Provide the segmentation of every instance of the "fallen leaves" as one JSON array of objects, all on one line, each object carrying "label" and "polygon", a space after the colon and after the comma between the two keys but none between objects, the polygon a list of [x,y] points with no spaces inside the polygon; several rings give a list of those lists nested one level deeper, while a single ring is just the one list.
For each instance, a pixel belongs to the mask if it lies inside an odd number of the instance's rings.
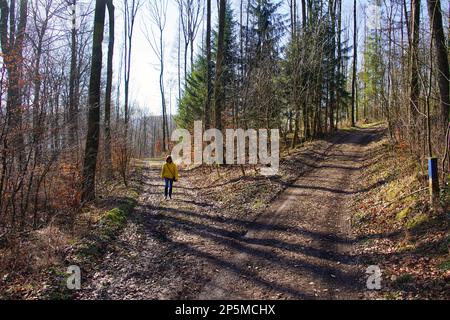
[{"label": "fallen leaves", "polygon": [[368,240],[359,242],[356,247],[357,254],[361,255],[366,264],[375,264],[381,267],[383,275],[383,286],[381,291],[368,293],[366,298],[397,299],[450,299],[450,288],[447,271],[441,268],[442,263],[448,255],[449,244],[448,221],[440,216],[434,217],[428,206],[427,194],[423,192],[410,197],[401,198],[392,205],[386,206],[396,195],[405,194],[421,188],[420,176],[412,166],[412,160],[403,154],[388,154],[384,145],[373,145],[372,153],[386,153],[382,162],[372,163],[368,162],[368,167],[361,174],[362,188],[366,191],[357,195],[354,206],[353,226],[359,238]]}]

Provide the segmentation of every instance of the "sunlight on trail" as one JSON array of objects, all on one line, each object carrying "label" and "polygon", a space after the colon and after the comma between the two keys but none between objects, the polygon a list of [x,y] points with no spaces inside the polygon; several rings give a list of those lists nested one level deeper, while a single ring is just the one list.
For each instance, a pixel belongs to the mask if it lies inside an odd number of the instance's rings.
[{"label": "sunlight on trail", "polygon": [[132,166],[150,168],[160,168],[164,163],[164,159],[162,158],[145,158],[143,159],[133,159],[131,163]]}]

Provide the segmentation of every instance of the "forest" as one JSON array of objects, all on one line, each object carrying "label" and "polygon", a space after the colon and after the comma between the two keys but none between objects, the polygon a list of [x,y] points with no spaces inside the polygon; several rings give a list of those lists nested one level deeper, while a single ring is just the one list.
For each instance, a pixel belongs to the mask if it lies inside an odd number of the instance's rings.
[{"label": "forest", "polygon": [[[284,197],[320,203],[315,194],[290,192],[298,177],[284,175],[304,172],[303,161],[317,163],[330,160],[328,154],[342,153],[342,162],[329,163],[330,170],[348,169],[339,185],[371,181],[366,174],[377,175],[373,188],[398,183],[408,176],[402,190],[378,189],[375,200],[367,204],[362,192],[337,191],[329,203],[349,203],[355,201],[369,212],[375,207],[381,208],[371,221],[383,230],[387,218],[378,218],[383,210],[397,210],[396,229],[407,230],[402,249],[411,245],[408,223],[416,223],[427,215],[426,229],[419,236],[433,238],[442,252],[432,257],[442,266],[427,298],[449,299],[448,221],[450,168],[449,1],[443,0],[151,0],[0,0],[0,277],[0,297],[28,297],[16,288],[24,284],[24,274],[45,272],[45,281],[55,282],[53,269],[66,267],[61,257],[80,243],[88,251],[95,247],[96,257],[105,263],[104,251],[111,250],[92,242],[112,242],[118,237],[127,236],[129,222],[141,223],[122,216],[145,210],[190,211],[181,205],[166,209],[152,193],[163,192],[161,181],[153,179],[176,143],[171,138],[175,129],[184,129],[193,133],[195,121],[202,121],[203,129],[263,129],[279,131],[282,167],[279,177],[262,178],[256,165],[205,164],[194,168],[180,167],[180,190],[186,187],[192,205],[203,196],[210,197],[200,209],[218,205],[223,211],[236,209],[239,217],[248,214],[234,231],[217,231],[214,225],[195,234],[211,241],[203,232],[224,236],[249,230],[250,212],[265,212]],[[396,285],[405,285],[393,296],[386,292],[385,298],[423,298],[421,284],[415,286],[408,274],[392,276]],[[151,227],[147,233],[159,235],[162,229],[193,228],[194,222],[175,222],[172,216],[155,221],[166,227]],[[259,286],[266,286],[295,298],[315,298],[311,295],[283,291],[261,274]],[[236,205],[220,197],[220,185],[236,186]],[[174,298],[196,298],[198,293],[215,292],[201,289],[183,292]],[[148,102],[137,93],[151,88],[158,94]],[[160,291],[145,298],[171,298]],[[278,298],[263,290],[258,299]],[[152,65],[150,75],[143,71],[145,63]],[[356,193],[357,200],[338,197]],[[323,171],[323,178],[341,174]],[[125,293],[114,298],[137,298]],[[196,259],[210,260],[199,252]],[[321,185],[315,188],[322,192],[329,186]],[[216,281],[231,281],[231,275]],[[157,82],[142,84],[151,77]],[[370,218],[357,216],[362,223]],[[148,57],[148,63],[135,57]],[[384,172],[375,171],[385,164]]]}]

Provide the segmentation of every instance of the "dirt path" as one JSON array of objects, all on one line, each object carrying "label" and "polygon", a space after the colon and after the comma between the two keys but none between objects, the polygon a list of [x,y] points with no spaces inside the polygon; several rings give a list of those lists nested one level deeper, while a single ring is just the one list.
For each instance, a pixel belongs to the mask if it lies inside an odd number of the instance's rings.
[{"label": "dirt path", "polygon": [[181,179],[174,202],[167,202],[161,199],[161,186],[157,171],[147,170],[147,189],[141,199],[141,205],[132,217],[125,230],[98,268],[86,276],[84,288],[78,298],[87,299],[99,298],[108,299],[337,299],[358,298],[362,296],[364,282],[357,258],[352,255],[353,236],[351,232],[349,208],[353,195],[358,192],[358,174],[364,158],[366,145],[381,134],[379,130],[359,130],[354,132],[337,135],[322,155],[324,159],[309,164],[310,169],[294,183],[266,210],[251,223],[227,214],[227,209],[202,200],[202,190],[190,184],[188,179]]},{"label": "dirt path", "polygon": [[356,180],[364,155],[364,145],[373,138],[370,132],[342,136],[328,152],[326,159],[318,164],[316,168],[301,177],[281,195],[257,221],[254,227],[249,230],[242,241],[248,245],[247,250],[236,254],[233,258],[234,263],[247,266],[253,275],[248,278],[229,270],[218,276],[206,286],[199,296],[202,299],[246,299],[259,298],[258,292],[259,282],[263,282],[270,286],[274,296],[285,296],[292,298],[356,299],[362,291],[361,270],[357,263],[357,259],[351,255],[353,239],[351,231],[349,208],[352,195],[358,192]]}]

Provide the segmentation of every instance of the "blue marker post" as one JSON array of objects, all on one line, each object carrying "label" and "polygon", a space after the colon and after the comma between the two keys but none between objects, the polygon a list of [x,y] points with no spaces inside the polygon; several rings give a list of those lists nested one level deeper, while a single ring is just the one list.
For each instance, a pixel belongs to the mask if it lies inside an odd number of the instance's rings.
[{"label": "blue marker post", "polygon": [[428,168],[429,178],[430,196],[430,200],[432,208],[438,201],[439,197],[439,186],[438,171],[438,167],[437,158],[428,158]]}]

